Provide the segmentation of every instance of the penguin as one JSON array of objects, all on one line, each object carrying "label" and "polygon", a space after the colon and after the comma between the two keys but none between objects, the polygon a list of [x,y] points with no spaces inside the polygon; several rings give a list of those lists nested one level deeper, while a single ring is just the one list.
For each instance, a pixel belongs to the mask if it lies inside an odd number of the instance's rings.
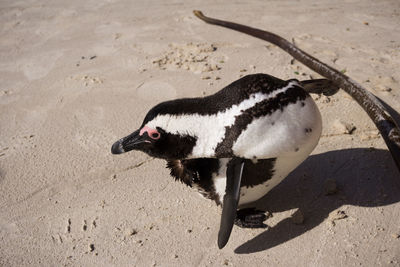
[{"label": "penguin", "polygon": [[[245,76],[212,95],[205,97],[178,99],[160,103],[148,112],[139,128],[131,134],[114,143],[111,150],[113,154],[119,154],[134,150],[142,151],[153,157],[165,159],[173,177],[189,186],[197,188],[202,195],[215,201],[217,205],[223,206],[218,244],[221,249],[228,240],[234,222],[237,226],[253,228],[266,227],[263,222],[266,218],[264,212],[252,208],[240,209],[244,205],[254,202],[262,197],[278,184],[309,155],[317,144],[322,130],[321,116],[315,103],[305,88],[313,92],[325,87],[328,93],[335,93],[338,89],[326,80],[307,81],[301,82],[294,79],[285,81],[266,74],[255,74]],[[230,185],[231,180],[236,182]]]},{"label": "penguin", "polygon": [[[228,161],[227,159],[207,158],[198,158],[196,159],[190,159],[178,160],[180,159],[167,160],[167,166],[170,170],[170,175],[179,181],[190,187],[194,187],[204,197],[213,200],[218,206],[222,204],[225,191],[226,179],[225,175]],[[239,207],[253,203],[258,199],[266,194],[277,184],[276,180],[278,176],[275,172],[275,168],[276,158],[260,159],[255,161],[246,159],[243,171],[243,177],[240,187],[241,195],[240,193]],[[238,226],[244,228],[263,228],[268,227],[263,223],[266,219],[265,211],[261,211],[254,208],[244,208],[238,210],[234,223]],[[324,79],[317,79],[313,80],[306,80],[300,82],[304,90],[309,93],[318,94],[322,94],[326,96],[331,96],[337,93],[339,88],[333,85],[331,81]],[[312,132],[311,127],[304,131]]]},{"label": "penguin", "polygon": [[234,82],[212,95],[204,97],[179,99],[163,102],[155,106],[148,112],[139,128],[129,135],[115,142],[110,150],[114,154],[119,154],[134,150],[141,151],[153,157],[165,159],[172,177],[196,189],[203,195],[222,207],[220,226],[218,237],[218,248],[223,248],[228,241],[233,225],[252,228],[265,227],[265,213],[254,208],[245,208],[266,194],[307,158],[317,144],[321,134],[322,125],[320,112],[308,93],[332,95],[341,88],[351,95],[364,109],[375,123],[386,143],[400,171],[400,130],[393,119],[376,97],[348,77],[316,59],[281,37],[275,34],[235,23],[207,17],[200,11],[193,11],[196,16],[207,23],[232,29],[271,42],[286,51],[296,59],[327,79],[300,81],[294,79],[285,81],[266,74],[258,74],[248,75]]}]

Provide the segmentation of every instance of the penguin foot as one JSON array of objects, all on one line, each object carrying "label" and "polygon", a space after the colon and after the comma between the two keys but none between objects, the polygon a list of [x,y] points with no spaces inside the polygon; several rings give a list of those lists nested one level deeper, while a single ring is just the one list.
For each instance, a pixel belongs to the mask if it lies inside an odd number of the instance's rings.
[{"label": "penguin foot", "polygon": [[235,225],[236,225],[242,228],[265,228],[269,227],[263,222],[267,219],[267,217],[264,211],[261,211],[254,208],[245,208],[247,209],[242,209],[237,211],[237,215],[235,221],[234,220]]}]

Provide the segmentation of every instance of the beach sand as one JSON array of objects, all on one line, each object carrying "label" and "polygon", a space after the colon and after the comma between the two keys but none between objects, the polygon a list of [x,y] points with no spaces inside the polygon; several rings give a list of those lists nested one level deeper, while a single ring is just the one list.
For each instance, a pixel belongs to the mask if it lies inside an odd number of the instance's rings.
[{"label": "beach sand", "polygon": [[324,126],[319,144],[310,157],[285,180],[257,204],[273,215],[266,221],[269,229],[243,229],[234,227],[229,243],[220,251],[216,243],[221,209],[210,201],[200,197],[196,192],[171,178],[163,160],[153,159],[139,152],[112,156],[110,149],[113,142],[137,129],[149,109],[159,102],[181,97],[195,97],[212,94],[242,76],[253,73],[267,73],[283,79],[296,78],[300,80],[320,77],[276,47],[260,40],[202,22],[191,13],[197,9],[212,17],[229,20],[274,32],[296,43],[299,47],[356,80],[395,109],[400,111],[400,4],[398,0],[368,1],[357,0],[339,1],[222,1],[120,1],[116,0],[64,1],[20,1],[2,0],[0,6],[0,266],[369,266],[400,266],[400,184],[399,173],[376,127],[358,104],[342,91],[331,97],[313,96],[321,110]]}]

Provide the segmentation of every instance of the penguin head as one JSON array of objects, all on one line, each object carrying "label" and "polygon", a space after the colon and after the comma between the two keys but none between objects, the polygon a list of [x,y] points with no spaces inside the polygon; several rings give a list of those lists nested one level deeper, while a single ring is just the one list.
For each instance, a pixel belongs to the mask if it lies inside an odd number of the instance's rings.
[{"label": "penguin head", "polygon": [[111,152],[114,154],[119,154],[134,150],[142,151],[153,157],[165,159],[183,159],[188,157],[196,143],[196,137],[186,134],[182,134],[185,132],[184,125],[179,132],[168,132],[165,128],[165,119],[173,120],[174,116],[168,113],[168,107],[172,104],[168,102],[164,102],[151,109],[147,114],[140,128],[129,135],[120,139],[112,145]]}]

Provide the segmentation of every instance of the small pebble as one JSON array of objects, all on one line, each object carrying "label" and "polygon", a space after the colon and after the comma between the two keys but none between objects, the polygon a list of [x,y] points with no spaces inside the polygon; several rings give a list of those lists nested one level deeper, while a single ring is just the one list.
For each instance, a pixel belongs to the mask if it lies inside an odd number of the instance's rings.
[{"label": "small pebble", "polygon": [[336,130],[338,134],[352,134],[356,129],[357,128],[353,125],[349,123],[344,122],[339,120],[335,120],[333,123],[333,126]]},{"label": "small pebble", "polygon": [[331,195],[337,193],[337,187],[336,180],[332,179],[326,179],[324,185],[324,189],[325,195]]},{"label": "small pebble", "polygon": [[127,229],[126,229],[124,234],[126,235],[124,236],[132,236],[137,234],[137,231],[135,229],[129,228]]},{"label": "small pebble", "polygon": [[383,92],[391,92],[392,90],[393,89],[389,87],[381,84],[379,85],[378,86],[377,84],[376,89]]},{"label": "small pebble", "polygon": [[346,213],[344,212],[346,211],[341,210],[338,210],[334,211],[330,213],[328,218],[332,225],[334,226],[336,225],[335,221],[344,219],[348,217]]}]

